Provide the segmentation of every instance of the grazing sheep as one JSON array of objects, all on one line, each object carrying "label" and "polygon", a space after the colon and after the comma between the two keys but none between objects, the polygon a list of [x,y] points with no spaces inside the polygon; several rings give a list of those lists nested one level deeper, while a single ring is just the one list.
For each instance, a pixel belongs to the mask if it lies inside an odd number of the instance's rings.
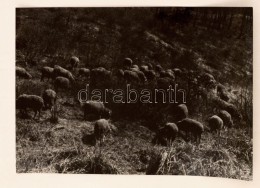
[{"label": "grazing sheep", "polygon": [[233,127],[233,121],[231,116],[227,111],[223,110],[221,110],[218,115],[223,121],[223,126],[229,128]]},{"label": "grazing sheep", "polygon": [[90,70],[86,68],[79,68],[78,71],[78,75],[81,76],[88,78],[90,75]]},{"label": "grazing sheep", "polygon": [[84,117],[85,121],[87,119],[87,115],[93,115],[97,116],[100,120],[100,118],[105,118],[107,119],[111,117],[112,111],[105,107],[103,103],[104,102],[92,101],[87,101],[87,102],[82,104],[82,106],[84,113]]},{"label": "grazing sheep", "polygon": [[139,75],[136,73],[138,72],[126,70],[124,72],[124,77],[127,83],[139,83],[140,81]]},{"label": "grazing sheep", "polygon": [[124,71],[121,69],[119,69],[114,72],[115,77],[119,78],[118,79],[118,81],[121,81],[122,78],[124,78]]},{"label": "grazing sheep", "polygon": [[157,72],[161,72],[163,69],[161,65],[157,65],[156,64],[155,69]]},{"label": "grazing sheep", "polygon": [[41,97],[36,95],[31,95],[23,94],[19,96],[16,101],[16,108],[21,110],[22,113],[25,114],[28,108],[33,110],[34,112],[35,113],[33,118],[35,118],[38,111],[39,116],[37,117],[40,117],[41,110],[44,106],[44,102],[42,98]]},{"label": "grazing sheep", "polygon": [[54,106],[57,98],[57,96],[55,91],[51,89],[46,89],[48,90],[45,90],[42,96],[42,97],[44,101],[44,105],[46,109],[51,109],[52,106]]},{"label": "grazing sheep", "polygon": [[28,73],[24,68],[16,66],[16,76],[20,78],[29,79],[33,78],[32,77],[31,74]]},{"label": "grazing sheep", "polygon": [[223,100],[227,102],[229,101],[229,97],[226,89],[224,85],[220,84],[217,84],[217,93],[219,97]]},{"label": "grazing sheep", "polygon": [[157,79],[157,87],[160,89],[169,89],[169,86],[174,84],[174,83],[170,78],[166,77],[165,78],[161,78]]},{"label": "grazing sheep", "polygon": [[142,83],[146,82],[147,80],[144,73],[141,71],[133,71],[137,73],[139,78]]},{"label": "grazing sheep", "polygon": [[98,84],[96,83],[100,82],[102,83],[103,82],[111,79],[112,73],[111,71],[107,70],[106,69],[102,67],[97,67],[99,68],[95,68],[91,70],[90,78],[92,83],[94,84]]},{"label": "grazing sheep", "polygon": [[129,70],[131,71],[138,72],[140,70],[136,68],[130,68]]},{"label": "grazing sheep", "polygon": [[215,88],[216,82],[216,81],[213,75],[212,75],[208,73],[206,73],[202,74],[199,78],[200,78],[200,81],[203,85],[204,83],[204,86],[210,89],[211,89]]},{"label": "grazing sheep", "polygon": [[155,79],[156,77],[156,72],[153,70],[146,70],[148,71],[143,71],[143,72],[145,75],[147,79],[147,80],[151,81]]},{"label": "grazing sheep", "polygon": [[167,111],[170,111],[170,113],[173,117],[175,122],[176,121],[177,122],[182,120],[188,117],[188,109],[186,105],[185,104],[181,104],[177,106],[172,105],[174,106],[169,106],[169,108],[167,108]]},{"label": "grazing sheep", "polygon": [[44,81],[44,78],[48,78],[48,80],[53,77],[53,71],[54,69],[50,67],[46,66],[42,68],[41,73],[42,73],[41,77],[41,81]]},{"label": "grazing sheep", "polygon": [[217,135],[220,136],[220,131],[223,127],[223,121],[219,116],[215,115],[214,115],[210,117],[209,116],[208,122],[208,126],[210,129],[210,131],[215,132],[216,130]]},{"label": "grazing sheep", "polygon": [[153,69],[153,65],[150,63],[146,63],[147,67],[148,65],[148,70],[152,70]]},{"label": "grazing sheep", "polygon": [[145,72],[143,71],[148,71],[149,69],[150,68],[146,65],[142,65],[140,68],[140,71]]},{"label": "grazing sheep", "polygon": [[80,62],[79,58],[75,56],[72,56],[70,59],[71,70],[72,70],[78,66]]},{"label": "grazing sheep", "polygon": [[54,86],[56,91],[58,91],[58,88],[65,89],[69,89],[70,85],[70,80],[67,78],[63,77],[59,76],[61,77],[56,77],[55,81],[54,82]]},{"label": "grazing sheep", "polygon": [[134,68],[138,70],[140,70],[138,65],[134,64],[133,66],[132,64],[132,68]]},{"label": "grazing sheep", "polygon": [[174,68],[173,71],[176,76],[179,77],[183,74],[182,73],[181,69],[177,68]]},{"label": "grazing sheep", "polygon": [[165,78],[166,77],[174,80],[175,78],[174,72],[171,70],[169,69],[165,71],[163,69],[160,73],[160,77],[162,78]]},{"label": "grazing sheep", "polygon": [[236,107],[236,106],[219,98],[217,97],[213,98],[212,99],[212,100],[216,107],[222,110],[224,110],[228,112],[231,116],[232,118],[236,118],[237,120],[241,120],[242,117],[239,111]]},{"label": "grazing sheep", "polygon": [[177,124],[179,131],[184,131],[186,134],[186,139],[188,136],[188,134],[192,134],[190,135],[193,136],[197,143],[200,143],[201,135],[204,130],[204,126],[199,122],[195,120],[188,118],[186,118],[178,122],[177,123]]},{"label": "grazing sheep", "polygon": [[54,79],[57,77],[63,77],[68,78],[73,84],[75,80],[73,74],[69,71],[61,67],[61,66],[56,65],[54,66],[53,75]]},{"label": "grazing sheep", "polygon": [[123,63],[124,67],[126,67],[130,68],[131,67],[133,62],[132,59],[129,58],[125,58]]},{"label": "grazing sheep", "polygon": [[104,119],[100,119],[96,121],[94,127],[94,134],[96,141],[99,140],[101,144],[102,142],[103,144],[104,140],[105,135],[111,133],[111,132],[116,130],[115,126],[112,125],[108,120]]},{"label": "grazing sheep", "polygon": [[155,138],[153,139],[152,143],[166,145],[170,143],[168,142],[173,142],[175,139],[178,133],[178,128],[176,124],[174,123],[166,123],[166,125],[164,127],[160,128],[156,134]]}]

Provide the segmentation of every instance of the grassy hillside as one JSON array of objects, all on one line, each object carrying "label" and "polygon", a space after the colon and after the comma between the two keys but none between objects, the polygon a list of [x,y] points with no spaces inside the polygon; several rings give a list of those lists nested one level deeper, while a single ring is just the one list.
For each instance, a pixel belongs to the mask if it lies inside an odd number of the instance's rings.
[{"label": "grassy hillside", "polygon": [[[52,123],[50,110],[43,111],[40,119],[22,118],[18,110],[16,117],[16,142],[17,172],[58,173],[137,174],[166,174],[223,177],[248,180],[252,180],[252,49],[252,32],[250,19],[250,9],[248,17],[248,9],[204,9],[136,8],[103,8],[99,9],[91,8],[73,9],[17,9],[16,48],[16,65],[24,67],[34,78],[30,80],[16,79],[16,97],[23,93],[41,95],[46,88],[54,88],[52,81],[41,82],[41,68],[45,66],[53,66],[57,64],[68,68],[68,60],[73,55],[79,56],[81,62],[79,67],[93,68],[102,66],[110,70],[121,68],[123,58],[130,57],[136,65],[142,65],[146,63],[159,64],[165,68],[179,68],[184,71],[205,72],[212,74],[216,80],[228,88],[231,103],[236,105],[243,117],[241,121],[236,121],[235,127],[227,130],[223,130],[220,138],[207,131],[203,132],[201,143],[197,145],[178,138],[168,147],[157,145],[151,143],[155,133],[150,124],[149,117],[154,116],[161,110],[161,106],[152,105],[136,104],[125,106],[110,103],[106,105],[114,111],[111,121],[118,129],[116,133],[107,137],[105,143],[101,146],[90,145],[94,122],[83,120],[83,113],[77,101],[77,92],[85,87],[89,81],[76,77],[76,83],[71,90],[58,92],[58,123]],[[213,106],[202,99],[196,99],[188,96],[187,103],[190,117],[200,121],[206,126],[206,118],[213,114]],[[180,79],[178,82],[182,88],[187,89],[187,80]],[[114,88],[118,87],[117,80],[111,80],[110,86]],[[146,85],[138,88],[140,89],[154,86]]]}]

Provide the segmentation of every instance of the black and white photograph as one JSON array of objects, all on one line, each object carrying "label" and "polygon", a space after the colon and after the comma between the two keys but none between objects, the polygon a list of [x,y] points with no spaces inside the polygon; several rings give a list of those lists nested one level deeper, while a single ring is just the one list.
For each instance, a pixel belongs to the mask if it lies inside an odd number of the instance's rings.
[{"label": "black and white photograph", "polygon": [[155,175],[215,177],[252,181],[253,175],[253,7],[211,7],[169,6],[143,7],[15,7],[15,100],[15,143],[16,173],[89,174]]}]

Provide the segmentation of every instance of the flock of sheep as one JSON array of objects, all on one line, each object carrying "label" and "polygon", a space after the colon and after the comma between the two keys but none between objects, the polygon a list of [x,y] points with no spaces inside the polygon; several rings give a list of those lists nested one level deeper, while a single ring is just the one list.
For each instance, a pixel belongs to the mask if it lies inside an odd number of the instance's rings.
[{"label": "flock of sheep", "polygon": [[[179,134],[186,140],[193,140],[199,143],[201,138],[201,134],[206,130],[215,131],[219,136],[221,130],[225,127],[229,128],[233,126],[233,118],[241,119],[241,116],[235,105],[229,103],[229,98],[228,93],[225,87],[216,81],[212,75],[208,73],[197,74],[192,71],[185,71],[178,68],[170,69],[165,70],[162,66],[149,63],[140,66],[133,65],[133,61],[129,58],[125,58],[122,65],[122,69],[115,69],[111,71],[101,67],[91,69],[83,68],[77,68],[80,63],[79,57],[71,56],[68,70],[58,65],[54,65],[54,67],[42,67],[41,72],[41,81],[43,82],[47,79],[53,80],[54,89],[49,88],[43,92],[42,96],[23,94],[19,96],[16,101],[16,108],[20,110],[22,114],[27,114],[27,109],[34,110],[34,118],[39,117],[42,109],[51,109],[55,106],[59,89],[68,90],[76,82],[75,77],[72,72],[77,72],[77,78],[80,79],[84,77],[89,80],[92,85],[96,84],[114,77],[121,82],[141,85],[149,83],[154,83],[160,88],[167,88],[178,79],[188,79],[189,92],[194,94],[198,97],[204,97],[209,90],[216,90],[216,96],[212,99],[215,103],[218,110],[216,114],[207,119],[208,123],[207,126],[196,120],[189,118],[188,113],[188,107],[184,104],[176,105],[167,109],[170,116],[174,116],[174,122],[167,122],[159,126],[153,141],[155,143],[166,145],[174,140]],[[81,105],[84,113],[84,119],[91,115],[96,116],[98,120],[95,122],[94,131],[94,138],[97,140],[103,140],[105,134],[112,131],[109,120],[113,111],[107,108],[102,102],[94,101],[89,101]],[[16,66],[16,76],[20,79],[32,79],[31,74],[24,68]]]}]

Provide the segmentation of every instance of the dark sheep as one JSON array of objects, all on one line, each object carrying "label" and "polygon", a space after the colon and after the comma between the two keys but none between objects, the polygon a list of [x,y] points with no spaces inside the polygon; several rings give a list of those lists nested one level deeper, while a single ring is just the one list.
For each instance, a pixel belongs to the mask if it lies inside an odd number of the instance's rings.
[{"label": "dark sheep", "polygon": [[148,66],[148,70],[152,70],[153,69],[153,65],[150,63],[145,64]]},{"label": "dark sheep", "polygon": [[81,76],[88,78],[89,78],[90,74],[90,70],[86,68],[79,68],[78,71],[78,75]]},{"label": "dark sheep", "polygon": [[178,122],[177,123],[177,124],[179,131],[184,131],[186,134],[186,138],[187,138],[189,134],[194,137],[194,138],[197,143],[200,143],[201,137],[202,132],[203,134],[204,128],[203,124],[195,120],[188,118],[186,118],[182,120]]},{"label": "dark sheep", "polygon": [[148,71],[149,69],[150,68],[146,65],[142,65],[140,68],[140,71],[145,72],[143,71]]},{"label": "dark sheep", "polygon": [[131,67],[133,63],[132,59],[128,58],[125,58],[123,63],[124,67],[126,67],[130,68]]},{"label": "dark sheep", "polygon": [[162,89],[169,89],[169,86],[174,84],[173,80],[169,79],[171,78],[165,77],[167,78],[161,78],[157,79],[157,88]]},{"label": "dark sheep", "polygon": [[206,73],[202,74],[199,78],[201,79],[199,81],[206,87],[210,89],[211,89],[215,88],[216,84],[216,80],[215,80],[214,76],[208,73]]},{"label": "dark sheep", "polygon": [[233,127],[233,121],[231,116],[227,111],[223,110],[221,110],[218,115],[223,121],[223,126],[227,128],[229,128]]},{"label": "dark sheep", "polygon": [[55,104],[57,97],[56,93],[55,91],[51,89],[46,89],[48,90],[45,90],[42,96],[42,97],[44,101],[44,105],[46,109],[51,109]]},{"label": "dark sheep", "polygon": [[109,119],[111,117],[112,111],[104,106],[103,102],[93,101],[87,101],[87,102],[82,104],[82,106],[84,113],[84,117],[85,121],[87,119],[87,115],[93,115],[98,117],[98,119],[105,118],[105,119]]},{"label": "dark sheep", "polygon": [[123,77],[124,79],[124,71],[121,69],[119,69],[115,71],[114,74],[118,79],[120,81]]},{"label": "dark sheep", "polygon": [[231,116],[233,118],[238,119],[236,120],[241,120],[242,117],[239,111],[236,107],[236,106],[219,98],[217,97],[213,98],[212,100],[216,107],[222,110],[224,110],[228,112]]},{"label": "dark sheep", "polygon": [[174,68],[173,71],[176,76],[179,77],[183,74],[182,73],[181,69],[177,68]]},{"label": "dark sheep", "polygon": [[143,83],[147,81],[147,78],[146,78],[144,73],[141,71],[133,71],[136,72],[138,76],[140,81]]},{"label": "dark sheep", "polygon": [[180,121],[188,117],[188,109],[186,105],[185,104],[181,104],[177,106],[173,109],[172,114],[174,117],[175,121]]},{"label": "dark sheep", "polygon": [[70,80],[67,78],[63,77],[59,76],[61,77],[56,77],[55,81],[54,82],[54,86],[56,91],[58,91],[59,88],[64,89],[69,89],[70,87]]},{"label": "dark sheep", "polygon": [[165,123],[167,124],[163,127],[159,128],[159,129],[156,134],[155,138],[153,139],[152,143],[156,144],[167,145],[172,142],[174,141],[177,136],[178,132],[178,128],[176,124],[174,123]]},{"label": "dark sheep", "polygon": [[53,77],[53,73],[54,69],[50,67],[46,66],[42,68],[41,73],[42,73],[41,77],[41,81],[44,81],[44,78],[48,78],[48,80]]},{"label": "dark sheep", "polygon": [[41,97],[36,95],[31,95],[23,94],[19,96],[16,101],[16,108],[21,110],[24,115],[25,113],[28,108],[33,110],[34,112],[34,118],[36,117],[37,113],[39,114],[38,117],[40,117],[40,115],[41,111],[44,106],[44,102],[42,98]]},{"label": "dark sheep", "polygon": [[124,77],[127,83],[139,83],[140,81],[140,79],[137,73],[133,71],[125,70],[124,73]]},{"label": "dark sheep", "polygon": [[146,70],[148,71],[143,71],[143,72],[145,75],[147,79],[147,80],[151,81],[155,79],[156,77],[156,72],[153,70]]},{"label": "dark sheep", "polygon": [[32,77],[31,74],[28,73],[24,68],[16,66],[16,76],[20,78],[29,79],[33,78]]},{"label": "dark sheep", "polygon": [[214,115],[210,117],[209,116],[208,122],[208,126],[210,129],[210,131],[215,132],[220,136],[220,131],[223,127],[223,121],[219,116],[215,115]]},{"label": "dark sheep", "polygon": [[221,84],[217,84],[217,93],[219,97],[223,100],[227,102],[229,101],[229,98],[228,93],[224,85]]},{"label": "dark sheep", "polygon": [[155,69],[157,72],[161,72],[163,69],[161,65],[157,65],[156,64]]},{"label": "dark sheep", "polygon": [[174,72],[171,70],[169,69],[165,71],[164,70],[160,72],[160,76],[161,78],[165,78],[166,77],[174,80],[175,78]]},{"label": "dark sheep", "polygon": [[90,78],[92,83],[95,84],[97,84],[99,81],[100,83],[110,80],[112,75],[111,71],[108,70],[102,67],[97,67],[99,68],[95,68],[91,70]]},{"label": "dark sheep", "polygon": [[79,58],[75,56],[72,56],[70,59],[71,70],[72,70],[78,66],[80,62]]},{"label": "dark sheep", "polygon": [[133,66],[132,64],[132,68],[134,68],[138,70],[140,70],[138,65],[134,64]]},{"label": "dark sheep", "polygon": [[68,78],[73,84],[75,80],[73,74],[69,71],[61,67],[61,66],[56,65],[54,66],[53,75],[54,79],[57,77],[63,77]]},{"label": "dark sheep", "polygon": [[99,140],[101,144],[102,143],[104,142],[104,137],[108,134],[114,132],[112,131],[116,131],[116,127],[109,122],[108,120],[104,119],[100,119],[96,121],[94,127],[94,134],[96,141]]}]

